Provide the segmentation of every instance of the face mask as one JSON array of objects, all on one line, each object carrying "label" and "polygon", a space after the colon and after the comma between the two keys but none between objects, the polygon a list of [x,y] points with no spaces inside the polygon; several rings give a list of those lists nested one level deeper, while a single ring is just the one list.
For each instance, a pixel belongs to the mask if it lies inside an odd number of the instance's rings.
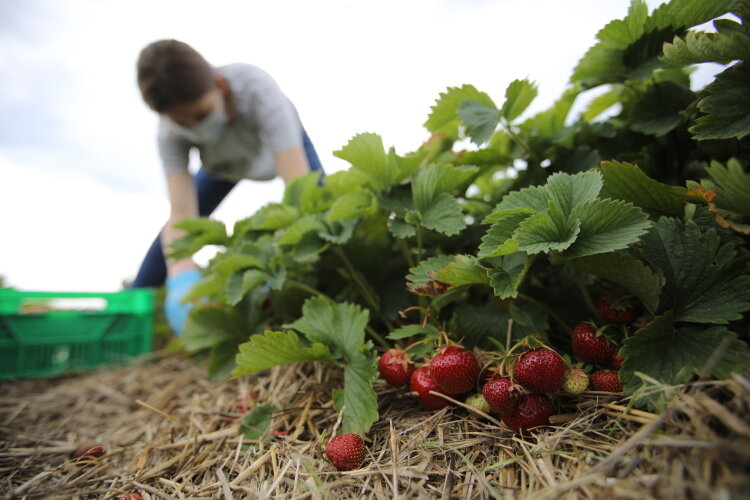
[{"label": "face mask", "polygon": [[228,117],[223,109],[215,108],[211,113],[202,120],[199,124],[192,128],[189,128],[174,124],[179,134],[192,142],[199,144],[211,144],[216,142],[219,138],[224,128],[228,122]]}]

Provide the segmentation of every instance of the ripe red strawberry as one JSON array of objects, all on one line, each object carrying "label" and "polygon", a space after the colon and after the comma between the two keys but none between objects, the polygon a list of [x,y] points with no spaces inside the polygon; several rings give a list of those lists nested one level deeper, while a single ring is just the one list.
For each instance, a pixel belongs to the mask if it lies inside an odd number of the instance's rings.
[{"label": "ripe red strawberry", "polygon": [[431,410],[437,410],[450,405],[452,403],[446,399],[436,395],[430,394],[430,391],[442,392],[432,377],[428,367],[420,367],[413,372],[410,383],[410,389],[418,393],[418,400],[424,409]]},{"label": "ripe red strawberry", "polygon": [[386,382],[393,386],[400,387],[410,383],[411,376],[414,371],[414,366],[410,361],[407,353],[403,350],[394,348],[387,351],[380,357],[378,364],[378,368],[381,375]]},{"label": "ripe red strawberry", "polygon": [[440,349],[430,363],[430,374],[443,393],[450,395],[456,395],[466,393],[476,386],[480,368],[474,353],[458,345],[451,345]]},{"label": "ripe red strawberry", "polygon": [[589,384],[589,378],[585,372],[581,369],[576,367],[570,367],[566,373],[562,387],[563,390],[571,394],[579,394],[586,390]]},{"label": "ripe red strawberry", "polygon": [[515,381],[529,391],[543,393],[557,391],[562,385],[567,367],[563,359],[554,351],[545,348],[541,348],[528,351],[522,355],[512,370]]},{"label": "ripe red strawberry", "polygon": [[638,313],[631,301],[618,297],[606,298],[604,297],[599,300],[598,305],[599,311],[603,319],[609,323],[632,323],[635,319]]},{"label": "ripe red strawberry", "polygon": [[617,351],[613,351],[611,355],[608,360],[609,367],[613,370],[620,370],[625,359],[621,357]]},{"label": "ripe red strawberry", "polygon": [[509,427],[516,432],[522,434],[526,433],[532,428],[550,424],[549,419],[553,412],[553,406],[549,397],[545,394],[531,393],[522,396],[516,409],[513,412],[502,414],[502,421]]},{"label": "ripe red strawberry", "polygon": [[591,388],[596,391],[619,393],[622,392],[623,388],[622,384],[616,372],[605,370],[599,370],[591,375],[590,380]]},{"label": "ripe red strawberry", "polygon": [[347,471],[359,468],[364,461],[366,454],[366,448],[364,442],[361,437],[353,433],[350,433],[338,436],[329,441],[325,448],[325,452],[328,459],[335,468],[340,471]]},{"label": "ripe red strawberry", "polygon": [[595,326],[589,323],[580,323],[574,329],[572,333],[572,347],[574,355],[580,360],[584,362],[602,362],[608,360],[613,351],[606,337],[599,335]]},{"label": "ripe red strawberry", "polygon": [[480,384],[484,384],[491,379],[496,377],[498,376],[498,372],[493,368],[487,368],[483,370],[482,370],[479,376],[479,380]]},{"label": "ripe red strawberry", "polygon": [[100,457],[106,453],[106,446],[99,444],[95,444],[83,447],[76,450],[70,455],[72,459],[91,458]]},{"label": "ripe red strawberry", "polygon": [[482,390],[482,394],[489,405],[490,409],[495,412],[502,414],[513,412],[518,405],[521,393],[509,377],[491,379],[486,382]]}]

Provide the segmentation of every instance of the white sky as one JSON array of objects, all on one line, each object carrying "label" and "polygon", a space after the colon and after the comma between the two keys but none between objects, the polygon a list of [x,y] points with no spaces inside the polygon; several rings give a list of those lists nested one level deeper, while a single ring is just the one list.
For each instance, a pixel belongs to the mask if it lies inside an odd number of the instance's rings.
[{"label": "white sky", "polygon": [[[249,62],[268,70],[295,104],[328,172],[348,167],[331,154],[356,134],[367,131],[381,134],[385,145],[403,153],[416,149],[429,135],[422,126],[439,92],[450,86],[471,83],[501,104],[506,85],[515,78],[530,78],[539,84],[539,96],[528,113],[544,110],[561,94],[577,61],[595,41],[595,33],[612,19],[625,17],[630,0],[276,0],[272,1],[112,0],[0,0],[0,259],[0,271],[9,285],[26,290],[85,291],[114,291],[135,274],[145,251],[168,215],[165,187],[154,139],[156,118],[142,102],[135,83],[135,60],[144,45],[161,38],[178,38],[192,45],[212,63]],[[227,223],[251,215],[263,204],[281,199],[282,182],[258,183],[243,181],[214,215]],[[650,0],[652,9],[662,1]]]}]

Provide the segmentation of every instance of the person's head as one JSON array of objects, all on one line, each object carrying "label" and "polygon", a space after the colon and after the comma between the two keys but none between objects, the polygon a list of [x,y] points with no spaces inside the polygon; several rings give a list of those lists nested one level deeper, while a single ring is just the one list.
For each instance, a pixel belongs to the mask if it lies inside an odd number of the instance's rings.
[{"label": "person's head", "polygon": [[142,50],[137,61],[137,80],[143,99],[150,108],[161,115],[165,115],[177,124],[187,129],[196,129],[200,125],[218,119],[226,121],[226,103],[229,93],[227,83],[204,58],[201,54],[186,43],[171,39],[152,42]]}]

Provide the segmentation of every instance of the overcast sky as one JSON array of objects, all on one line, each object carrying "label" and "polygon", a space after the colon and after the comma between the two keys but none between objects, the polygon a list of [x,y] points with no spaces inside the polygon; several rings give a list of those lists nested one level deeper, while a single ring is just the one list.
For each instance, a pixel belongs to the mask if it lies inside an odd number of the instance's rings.
[{"label": "overcast sky", "polygon": [[[114,291],[135,274],[143,254],[168,215],[165,185],[155,145],[156,116],[143,104],[135,83],[135,61],[142,47],[159,38],[178,38],[191,44],[214,65],[246,61],[268,70],[295,104],[328,172],[348,167],[331,154],[356,134],[367,131],[378,133],[401,154],[415,149],[429,135],[422,126],[439,92],[450,86],[473,84],[501,103],[507,83],[517,78],[530,78],[539,84],[539,96],[528,112],[543,110],[561,94],[578,60],[595,41],[595,33],[610,20],[625,17],[630,0],[326,0],[224,1],[0,0],[0,272],[11,286],[26,290]],[[265,203],[280,199],[284,187],[279,180],[268,183],[242,182],[214,215],[228,223],[249,215]],[[662,1],[650,0],[652,9]]]}]

